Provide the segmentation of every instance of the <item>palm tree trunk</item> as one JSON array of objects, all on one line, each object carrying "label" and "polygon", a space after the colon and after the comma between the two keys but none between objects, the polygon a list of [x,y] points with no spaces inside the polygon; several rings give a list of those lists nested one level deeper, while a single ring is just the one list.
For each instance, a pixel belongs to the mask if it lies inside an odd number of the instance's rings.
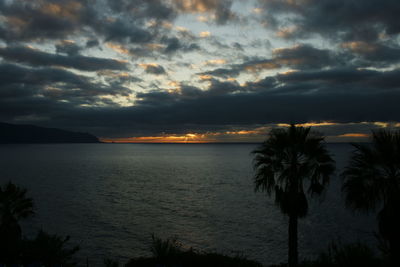
[{"label": "palm tree trunk", "polygon": [[289,225],[288,236],[289,234],[288,245],[289,248],[288,253],[288,257],[289,267],[297,267],[298,265],[298,218],[297,214],[291,214],[293,215],[289,215]]},{"label": "palm tree trunk", "polygon": [[390,256],[391,266],[395,267],[400,266],[399,263],[400,265],[400,241],[395,239],[396,238],[392,238],[389,240],[390,252]]}]

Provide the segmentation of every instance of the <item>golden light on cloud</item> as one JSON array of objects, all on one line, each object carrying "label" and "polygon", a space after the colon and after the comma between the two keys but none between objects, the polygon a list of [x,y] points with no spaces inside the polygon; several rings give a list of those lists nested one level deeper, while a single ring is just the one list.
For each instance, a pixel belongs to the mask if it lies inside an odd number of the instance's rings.
[{"label": "golden light on cloud", "polygon": [[227,63],[228,62],[224,59],[211,59],[213,60],[208,60],[203,63],[206,65],[222,65]]},{"label": "golden light on cloud", "polygon": [[130,53],[130,51],[128,49],[121,45],[113,43],[108,42],[107,44],[106,42],[106,46],[118,53],[123,54],[129,55]]},{"label": "golden light on cloud", "polygon": [[97,74],[101,76],[104,76],[115,77],[113,78],[118,77],[130,77],[130,74],[128,72],[124,72],[108,70],[99,70],[101,71],[97,71]]},{"label": "golden light on cloud", "polygon": [[254,8],[253,7],[252,12],[256,14],[261,14],[263,10],[262,8]]},{"label": "golden light on cloud", "polygon": [[180,87],[180,83],[176,81],[170,81],[168,84],[169,86],[177,88],[178,87]]},{"label": "golden light on cloud", "polygon": [[199,33],[199,36],[202,38],[206,38],[211,36],[211,33],[208,31],[203,31]]},{"label": "golden light on cloud", "polygon": [[126,143],[203,143],[212,142],[212,140],[206,138],[208,137],[204,134],[188,133],[189,134],[181,135],[173,135],[153,136],[133,137],[127,138],[105,139],[100,140],[103,142]]},{"label": "golden light on cloud", "polygon": [[288,75],[292,74],[296,72],[300,72],[297,70],[290,69],[290,70],[285,71],[277,73],[280,75]]},{"label": "golden light on cloud", "polygon": [[[332,126],[339,125],[339,123],[329,122],[308,122],[310,123],[295,124],[295,126],[306,127],[315,127],[328,126]],[[276,125],[279,127],[289,127],[290,125],[291,124],[284,123],[280,123]]]},{"label": "golden light on cloud", "polygon": [[209,75],[201,75],[199,76],[200,80],[209,80],[213,79],[213,76]]},{"label": "golden light on cloud", "polygon": [[198,16],[197,19],[197,21],[202,22],[208,22],[209,20],[209,18],[205,16]]},{"label": "golden light on cloud", "polygon": [[373,52],[378,48],[374,45],[363,41],[355,41],[351,42],[346,42],[341,45],[344,48],[350,49],[352,51],[358,53],[369,53]]},{"label": "golden light on cloud", "polygon": [[165,47],[165,45],[157,43],[148,43],[150,44],[146,44],[146,47],[150,50],[159,50]]},{"label": "golden light on cloud", "polygon": [[208,12],[216,8],[218,4],[218,0],[173,0],[173,1],[181,11],[185,12],[194,13],[201,13]]},{"label": "golden light on cloud", "polygon": [[180,32],[188,32],[189,31],[186,27],[180,26],[176,26],[175,29]]},{"label": "golden light on cloud", "polygon": [[[200,133],[192,132],[184,134],[164,134],[153,136],[141,136],[126,138],[106,139],[102,139],[103,142],[126,143],[207,143],[252,142],[261,142],[267,138],[270,130],[279,127],[288,127],[291,125],[283,122],[278,124],[270,124],[262,126],[250,128],[215,131],[209,131]],[[336,126],[340,128],[329,128],[321,130],[329,142],[348,142],[356,140],[364,141],[370,137],[370,133],[357,132],[357,130],[348,132],[344,131],[337,133],[337,130],[343,130],[342,126],[347,125],[361,125],[365,122],[349,123],[339,123],[323,121],[324,122],[310,122],[297,124],[295,126],[310,127]],[[400,127],[400,123],[394,122],[388,126]],[[334,134],[330,135],[329,133],[331,129],[335,129]],[[373,122],[369,122],[370,125],[377,125]]]},{"label": "golden light on cloud", "polygon": [[296,32],[297,28],[296,26],[291,26],[293,27],[288,27],[280,29],[280,30],[275,33],[276,36],[282,38],[288,38],[290,37]]},{"label": "golden light on cloud", "polygon": [[45,5],[44,5],[41,10],[43,13],[50,14],[56,14],[54,15],[60,14],[62,9],[60,5],[59,4],[49,3]]},{"label": "golden light on cloud", "polygon": [[56,3],[46,3],[41,6],[41,11],[42,13],[54,16],[59,16],[63,17],[74,18],[77,16],[77,12],[82,8],[82,4],[77,1],[69,1],[67,2],[62,4]]},{"label": "golden light on cloud", "polygon": [[345,134],[340,135],[337,137],[348,137],[361,138],[365,138],[369,137],[369,134],[359,133],[347,133]]},{"label": "golden light on cloud", "polygon": [[232,135],[247,135],[256,134],[260,134],[260,131],[258,130],[242,130],[238,131],[229,131],[225,132],[225,134]]},{"label": "golden light on cloud", "polygon": [[382,128],[387,128],[390,124],[386,122],[373,122],[373,124]]},{"label": "golden light on cloud", "polygon": [[257,72],[263,70],[267,70],[280,68],[280,65],[274,62],[261,62],[263,63],[259,63],[251,65],[245,67],[245,70],[249,72]]},{"label": "golden light on cloud", "polygon": [[227,142],[248,141],[252,142],[257,141],[261,141],[265,134],[269,128],[267,127],[259,127],[254,129],[248,130],[214,131],[216,132],[197,133],[193,132],[185,134],[175,134],[155,136],[144,136],[124,138],[106,139],[102,139],[103,142],[126,143],[204,143]]},{"label": "golden light on cloud", "polygon": [[173,24],[172,23],[167,21],[163,21],[162,24],[163,27],[167,29],[172,29],[173,28]]},{"label": "golden light on cloud", "polygon": [[382,122],[377,121],[373,122],[361,122],[361,124],[372,125],[377,126],[381,128],[387,128],[391,126],[391,124],[395,124],[395,122],[389,123],[391,122]]},{"label": "golden light on cloud", "polygon": [[73,40],[67,40],[69,39],[60,41],[61,44],[75,44],[75,41]]},{"label": "golden light on cloud", "polygon": [[24,28],[27,24],[28,23],[24,20],[18,17],[14,16],[8,16],[7,18],[6,16],[7,23],[13,27],[13,28],[20,29]]},{"label": "golden light on cloud", "polygon": [[150,67],[159,67],[159,64],[155,63],[141,63],[138,65],[144,69],[146,69]]}]

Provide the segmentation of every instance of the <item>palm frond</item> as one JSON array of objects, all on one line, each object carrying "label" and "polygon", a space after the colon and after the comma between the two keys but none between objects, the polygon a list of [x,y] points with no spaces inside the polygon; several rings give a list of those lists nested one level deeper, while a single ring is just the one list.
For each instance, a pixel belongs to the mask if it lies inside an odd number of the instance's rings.
[{"label": "palm frond", "polygon": [[[308,179],[310,186],[308,192],[312,195],[320,195],[328,182],[331,175],[334,171],[334,162],[325,147],[323,141],[324,139],[320,133],[311,131],[311,127],[298,127],[292,124],[289,128],[278,128],[271,130],[266,140],[257,148],[252,152],[254,156],[253,165],[255,171],[254,182],[256,191],[261,191],[265,192],[269,195],[275,194],[275,199],[276,203],[284,213],[296,210],[300,216],[305,216],[308,206],[303,187],[303,180]],[[299,196],[304,196],[304,202],[302,197]]]}]

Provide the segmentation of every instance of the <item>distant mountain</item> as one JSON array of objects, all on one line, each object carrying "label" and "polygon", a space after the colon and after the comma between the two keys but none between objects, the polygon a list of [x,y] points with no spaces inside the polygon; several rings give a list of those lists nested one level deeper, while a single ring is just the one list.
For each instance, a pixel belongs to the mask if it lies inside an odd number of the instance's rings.
[{"label": "distant mountain", "polygon": [[48,128],[40,127],[32,125],[18,125],[0,122],[0,143],[65,143],[100,143],[99,139],[95,136],[87,133],[74,132],[53,128]]}]

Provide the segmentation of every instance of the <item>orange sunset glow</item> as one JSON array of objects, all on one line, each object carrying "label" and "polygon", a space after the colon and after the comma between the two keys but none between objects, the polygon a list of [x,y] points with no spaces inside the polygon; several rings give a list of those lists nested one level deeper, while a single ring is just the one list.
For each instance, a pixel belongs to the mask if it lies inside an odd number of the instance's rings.
[{"label": "orange sunset glow", "polygon": [[110,143],[202,143],[215,142],[215,140],[210,139],[206,138],[206,135],[194,134],[186,134],[184,135],[179,135],[157,136],[134,137],[124,138],[108,139],[104,139],[100,140],[103,142]]},{"label": "orange sunset glow", "polygon": [[[107,143],[189,143],[213,143],[246,142],[262,142],[268,134],[271,129],[278,127],[289,127],[291,124],[281,123],[272,125],[244,130],[236,130],[216,132],[212,132],[198,133],[194,132],[185,134],[164,134],[157,136],[138,136],[122,138],[101,138],[101,141]],[[340,134],[327,136],[327,142],[350,142],[359,140],[364,141],[371,135],[368,133],[347,132]],[[352,125],[352,123],[344,124],[329,122],[308,122],[306,123],[296,124],[296,126],[307,127],[312,127],[317,130],[319,128],[344,125]],[[387,127],[391,124],[389,123],[372,122],[371,124],[381,127]]]}]

